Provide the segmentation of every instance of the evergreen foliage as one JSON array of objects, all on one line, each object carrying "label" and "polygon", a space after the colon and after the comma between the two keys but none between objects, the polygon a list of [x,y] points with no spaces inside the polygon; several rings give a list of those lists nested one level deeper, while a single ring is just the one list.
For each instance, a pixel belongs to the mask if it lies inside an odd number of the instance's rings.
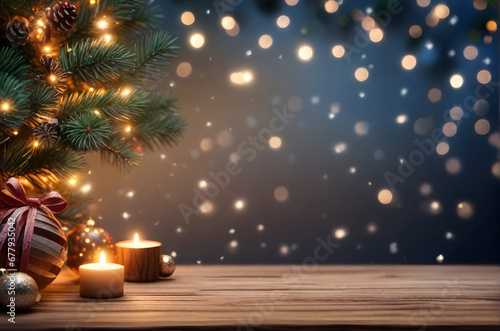
[{"label": "evergreen foliage", "polygon": [[[45,7],[54,5],[55,1],[39,0],[0,0],[0,17],[6,23],[16,18],[24,21],[31,31],[26,45],[16,45],[8,41],[4,31],[0,31],[0,181],[17,176],[33,194],[42,194],[56,189],[70,201],[70,207],[63,215],[64,220],[81,222],[85,214],[86,198],[67,184],[77,173],[86,170],[85,153],[99,151],[103,160],[121,168],[131,168],[139,165],[143,152],[177,144],[184,131],[186,122],[178,115],[175,96],[151,92],[151,86],[158,86],[165,75],[165,67],[177,53],[176,39],[166,32],[158,30],[163,17],[159,6],[148,0],[83,0],[77,3],[77,21],[70,31],[61,32],[51,27],[45,19]],[[57,131],[50,131],[56,138],[50,143],[38,141],[34,134],[35,129],[56,118]]]}]

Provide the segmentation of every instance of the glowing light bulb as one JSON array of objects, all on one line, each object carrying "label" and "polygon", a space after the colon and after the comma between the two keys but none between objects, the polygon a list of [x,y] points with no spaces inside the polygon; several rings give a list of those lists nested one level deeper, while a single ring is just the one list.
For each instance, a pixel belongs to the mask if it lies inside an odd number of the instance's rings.
[{"label": "glowing light bulb", "polygon": [[314,52],[313,48],[311,46],[307,45],[302,45],[298,50],[297,54],[299,58],[302,62],[307,62],[311,60],[313,56]]},{"label": "glowing light bulb", "polygon": [[132,128],[130,127],[132,126],[127,126],[125,129],[126,132],[130,132]]},{"label": "glowing light bulb", "polygon": [[137,247],[139,244],[139,237],[137,233],[135,233],[134,240],[134,245]]},{"label": "glowing light bulb", "polygon": [[43,29],[39,28],[38,27],[37,31],[39,34],[43,33]]},{"label": "glowing light bulb", "polygon": [[130,94],[131,92],[131,90],[129,89],[125,89],[122,93],[123,96],[126,96]]},{"label": "glowing light bulb", "polygon": [[102,29],[106,29],[108,25],[107,21],[103,20],[99,21],[97,24],[98,28]]},{"label": "glowing light bulb", "polygon": [[112,41],[112,36],[108,34],[107,34],[103,36],[104,40],[104,41],[108,43]]},{"label": "glowing light bulb", "polygon": [[91,0],[88,2],[92,5],[96,4],[96,0]]},{"label": "glowing light bulb", "polygon": [[14,131],[13,133],[14,135],[18,135],[18,131]]},{"label": "glowing light bulb", "polygon": [[191,42],[192,47],[196,48],[200,48],[204,45],[205,41],[205,39],[203,35],[199,33],[196,33],[192,35],[190,39],[190,44]]},{"label": "glowing light bulb", "polygon": [[70,179],[69,182],[70,185],[75,185],[76,183],[76,179]]},{"label": "glowing light bulb", "polygon": [[90,92],[93,92],[94,90],[93,86],[92,88],[91,86],[89,89]]},{"label": "glowing light bulb", "polygon": [[106,262],[106,257],[104,252],[105,251],[101,252],[100,258],[99,260],[100,264],[105,264]]},{"label": "glowing light bulb", "polygon": [[51,47],[49,46],[44,46],[43,50],[48,53],[49,52],[51,51]]},{"label": "glowing light bulb", "polygon": [[9,109],[10,108],[8,103],[6,102],[4,102],[1,107],[2,107],[3,112],[4,111],[8,111]]},{"label": "glowing light bulb", "polygon": [[54,75],[50,75],[49,77],[50,81],[55,82],[56,80],[56,76]]},{"label": "glowing light bulb", "polygon": [[221,23],[222,27],[227,30],[230,30],[234,28],[236,24],[236,22],[234,18],[230,16],[226,16],[222,18]]},{"label": "glowing light bulb", "polygon": [[35,148],[39,146],[39,142],[37,141],[36,140],[33,144],[33,145]]}]

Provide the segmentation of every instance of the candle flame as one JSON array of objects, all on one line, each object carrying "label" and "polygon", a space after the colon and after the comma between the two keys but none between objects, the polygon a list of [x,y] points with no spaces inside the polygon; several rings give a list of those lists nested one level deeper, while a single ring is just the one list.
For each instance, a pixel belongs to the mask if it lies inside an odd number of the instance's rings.
[{"label": "candle flame", "polygon": [[105,264],[106,263],[106,259],[105,254],[103,251],[100,256],[100,262],[101,264]]},{"label": "candle flame", "polygon": [[134,243],[137,247],[139,243],[139,237],[137,233],[136,232],[134,239]]}]

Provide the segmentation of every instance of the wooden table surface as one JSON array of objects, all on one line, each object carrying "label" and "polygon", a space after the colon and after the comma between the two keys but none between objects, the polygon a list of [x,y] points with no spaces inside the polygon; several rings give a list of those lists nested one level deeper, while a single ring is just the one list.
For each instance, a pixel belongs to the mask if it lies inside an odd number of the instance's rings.
[{"label": "wooden table surface", "polygon": [[17,314],[15,326],[8,322],[5,312],[0,319],[0,328],[25,330],[45,328],[67,330],[99,328],[160,329],[285,330],[289,329],[326,330],[365,330],[391,327],[396,330],[500,330],[500,268],[496,266],[404,266],[362,265],[354,266],[332,265],[307,268],[300,266],[281,265],[261,266],[239,265],[180,265],[172,279],[149,283],[126,283],[124,297],[103,301],[84,299],[79,296],[78,281],[69,270],[64,270],[54,283],[42,291],[42,301],[25,314]]}]

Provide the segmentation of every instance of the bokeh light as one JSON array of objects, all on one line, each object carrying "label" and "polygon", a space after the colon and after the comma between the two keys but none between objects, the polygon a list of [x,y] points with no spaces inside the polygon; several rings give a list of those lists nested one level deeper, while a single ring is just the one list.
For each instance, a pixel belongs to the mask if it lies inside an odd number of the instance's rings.
[{"label": "bokeh light", "polygon": [[459,217],[463,219],[470,219],[474,214],[474,209],[471,203],[469,202],[463,201],[459,203],[458,203],[456,211]]},{"label": "bokeh light", "polygon": [[381,28],[375,28],[371,30],[370,29],[369,36],[370,40],[375,43],[382,41],[384,34]]},{"label": "bokeh light", "polygon": [[279,149],[281,147],[282,143],[282,141],[280,137],[274,136],[269,141],[269,146],[273,149]]},{"label": "bokeh light", "polygon": [[450,159],[446,161],[445,167],[448,173],[449,173],[454,175],[459,173],[461,169],[461,163],[458,159],[454,158],[450,158]]},{"label": "bokeh light", "polygon": [[196,33],[192,35],[190,39],[190,44],[191,42],[192,47],[196,48],[200,48],[204,45],[205,41],[205,40],[204,36],[200,33]]},{"label": "bokeh light", "polygon": [[396,121],[397,124],[403,124],[407,122],[408,118],[409,117],[405,114],[401,114],[397,116],[395,121]]},{"label": "bokeh light", "polygon": [[447,137],[451,137],[455,135],[457,132],[457,126],[455,123],[451,122],[448,122],[443,125],[443,132]]},{"label": "bokeh light", "polygon": [[327,0],[324,5],[325,9],[326,12],[331,13],[335,13],[339,8],[339,4],[334,0]]},{"label": "bokeh light", "polygon": [[404,69],[406,70],[410,70],[414,69],[417,63],[417,60],[415,56],[411,55],[405,55],[402,60],[401,63]]},{"label": "bokeh light", "polygon": [[450,117],[453,119],[458,121],[458,120],[462,119],[463,115],[463,109],[458,106],[454,106],[450,111]]},{"label": "bokeh light", "polygon": [[300,46],[297,53],[298,55],[299,60],[304,61],[302,62],[307,62],[311,60],[313,56],[314,52],[311,46],[307,45],[303,45],[301,46]]},{"label": "bokeh light", "polygon": [[265,34],[260,37],[258,43],[261,48],[266,49],[270,48],[272,46],[273,42],[273,38],[269,35]]},{"label": "bokeh light", "polygon": [[335,45],[332,49],[332,53],[334,57],[338,58],[342,58],[344,56],[345,52],[345,48],[341,45]]},{"label": "bokeh light", "polygon": [[244,71],[239,71],[231,73],[229,77],[229,78],[231,82],[232,83],[236,85],[244,85],[248,84],[252,82],[254,78],[253,72],[250,70],[242,70]]},{"label": "bokeh light", "polygon": [[360,67],[356,69],[355,73],[355,77],[358,81],[363,82],[367,80],[369,76],[369,73],[367,69],[363,67]]},{"label": "bokeh light", "polygon": [[470,45],[466,47],[465,47],[463,51],[463,53],[464,57],[468,60],[474,60],[478,55],[478,49],[474,46]]},{"label": "bokeh light", "polygon": [[287,201],[289,197],[289,192],[286,187],[282,186],[278,186],[275,190],[274,192],[274,196],[277,201],[282,202]]},{"label": "bokeh light", "polygon": [[489,133],[490,129],[490,124],[488,120],[484,119],[480,119],[475,123],[474,128],[477,134],[481,135],[485,135]]},{"label": "bokeh light", "polygon": [[337,228],[339,229],[335,229],[333,233],[336,239],[342,239],[346,237],[348,233],[347,229],[343,228]]},{"label": "bokeh light", "polygon": [[420,37],[422,34],[422,28],[418,25],[412,25],[409,30],[409,33],[411,37],[416,39]]},{"label": "bokeh light", "polygon": [[230,16],[226,16],[222,18],[221,23],[222,27],[226,30],[230,30],[234,28],[236,24],[236,22],[234,18]]},{"label": "bokeh light", "polygon": [[444,155],[448,153],[450,149],[450,147],[448,143],[446,142],[441,142],[437,144],[436,148],[436,152],[440,155]]},{"label": "bokeh light", "polygon": [[440,101],[442,96],[441,90],[437,88],[431,88],[428,93],[428,97],[431,102],[435,103]]},{"label": "bokeh light", "polygon": [[429,5],[431,2],[431,0],[417,0],[417,4],[421,7],[425,7],[429,6]]},{"label": "bokeh light", "polygon": [[438,4],[434,9],[434,14],[440,19],[445,19],[450,13],[449,7],[444,4]]},{"label": "bokeh light", "polygon": [[462,76],[458,74],[455,74],[451,76],[450,81],[450,85],[454,88],[459,88],[463,85],[464,81],[463,77]]},{"label": "bokeh light", "polygon": [[336,144],[333,149],[335,153],[339,154],[344,153],[347,149],[347,144],[343,142],[339,142],[341,143]]},{"label": "bokeh light", "polygon": [[181,62],[177,67],[176,71],[178,76],[183,78],[187,77],[191,74],[192,68],[190,63],[186,62]]},{"label": "bokeh light", "polygon": [[185,11],[181,16],[181,21],[183,24],[188,26],[193,24],[195,21],[195,17],[193,13],[188,11]]},{"label": "bokeh light", "polygon": [[387,189],[383,189],[379,191],[378,195],[378,199],[381,204],[388,204],[392,202],[393,196],[391,192]]},{"label": "bokeh light", "polygon": [[289,26],[290,22],[290,18],[289,17],[285,15],[282,15],[277,18],[277,26],[281,28],[285,28]]},{"label": "bokeh light", "polygon": [[477,81],[481,84],[488,84],[491,80],[492,77],[490,72],[487,70],[482,70],[478,72],[477,77]]},{"label": "bokeh light", "polygon": [[375,28],[376,27],[376,23],[375,19],[369,16],[367,16],[362,19],[361,24],[362,28],[366,30],[367,31],[369,31]]}]

